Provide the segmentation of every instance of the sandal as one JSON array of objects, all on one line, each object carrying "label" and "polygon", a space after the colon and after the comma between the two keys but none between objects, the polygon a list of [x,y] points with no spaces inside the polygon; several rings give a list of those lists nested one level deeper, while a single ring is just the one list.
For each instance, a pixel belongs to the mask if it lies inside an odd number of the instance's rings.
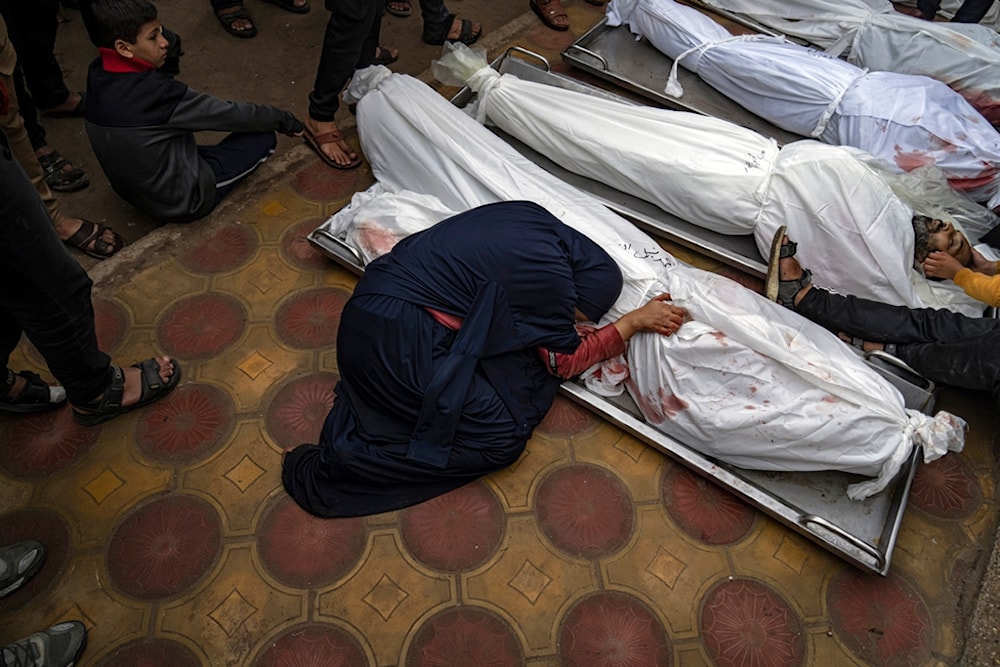
[{"label": "sandal", "polygon": [[[412,13],[412,7],[409,0],[387,0],[385,7],[385,11],[393,16],[402,17],[409,17]],[[404,9],[394,8],[391,6],[396,5],[404,7]]]},{"label": "sandal", "polygon": [[802,269],[802,274],[798,279],[780,280],[779,264],[781,259],[795,256],[797,249],[797,243],[790,241],[784,241],[788,227],[782,225],[777,230],[772,240],[768,262],[768,269],[765,284],[765,296],[768,300],[776,302],[794,311],[794,297],[801,290],[811,284],[812,275],[810,270]]},{"label": "sandal", "polygon": [[68,193],[79,191],[87,187],[90,183],[89,177],[83,170],[69,161],[55,149],[48,153],[40,156],[36,155],[37,159],[43,170],[45,183],[54,191]]},{"label": "sandal", "polygon": [[[63,241],[67,245],[79,249],[89,256],[102,260],[109,258],[124,247],[125,241],[120,235],[104,225],[100,225],[83,219],[80,228],[72,235]],[[104,240],[103,236],[106,231],[111,231],[114,236],[114,242],[110,243]]]},{"label": "sandal", "polygon": [[318,134],[314,134],[307,126],[303,133],[303,137],[305,141],[319,156],[327,165],[337,169],[346,170],[354,169],[360,165],[362,161],[359,155],[357,156],[347,164],[339,164],[323,152],[322,146],[333,143],[339,142],[343,140],[343,136],[339,129]]},{"label": "sandal", "polygon": [[[838,332],[838,338],[852,347],[857,349],[866,354],[873,351],[866,350],[864,346],[866,342],[870,343],[873,341],[869,341],[857,336],[852,336],[843,332]],[[880,351],[893,356],[897,356],[897,345],[894,343],[879,343],[883,346]]]},{"label": "sandal", "polygon": [[[561,31],[569,30],[568,15],[559,0],[548,0],[542,4],[539,0],[530,0],[529,4],[532,9],[546,26],[554,30]],[[556,21],[561,19],[567,22],[561,23]]]},{"label": "sandal", "polygon": [[54,110],[41,110],[41,113],[45,116],[53,118],[83,117],[86,109],[86,93],[82,91],[78,91],[79,99],[78,103],[71,109],[58,111]]},{"label": "sandal", "polygon": [[[8,368],[5,380],[0,383],[0,389],[3,393],[0,397],[0,411],[16,413],[31,413],[49,410],[62,406],[66,401],[66,393],[64,388],[60,386],[50,386],[37,374],[30,371],[22,371],[16,374]],[[9,396],[18,375],[27,382],[21,392],[16,396]]]},{"label": "sandal", "polygon": [[398,52],[393,56],[393,49],[384,48],[379,45],[376,49],[375,57],[371,60],[371,65],[379,66],[377,65],[386,66],[395,62],[398,60]]},{"label": "sandal", "polygon": [[293,13],[302,14],[310,13],[309,12],[311,8],[308,2],[307,2],[300,6],[295,5],[293,0],[264,0],[264,2],[276,5],[285,10]]},{"label": "sandal", "polygon": [[[236,37],[246,39],[255,37],[258,33],[252,17],[243,4],[238,4],[236,10],[223,13],[219,13],[229,8],[214,11],[216,17],[222,25],[226,32]],[[235,22],[239,19],[243,19],[251,23],[251,28],[244,30],[239,30],[234,27]]]},{"label": "sandal", "polygon": [[479,39],[482,33],[482,27],[477,31],[473,31],[473,21],[466,19],[462,19],[460,25],[459,35],[455,38],[448,37],[457,15],[453,14],[449,14],[441,29],[436,32],[429,32],[425,29],[422,35],[422,41],[428,44],[435,45],[442,45],[448,42],[460,42],[466,45],[472,45]]},{"label": "sandal", "polygon": [[74,407],[73,414],[76,423],[85,426],[92,426],[100,424],[139,408],[144,407],[164,397],[179,384],[181,375],[180,367],[175,359],[170,360],[174,367],[174,372],[165,383],[159,375],[160,366],[154,357],[130,366],[141,370],[141,391],[139,399],[136,403],[126,406],[121,404],[124,393],[125,373],[121,367],[112,365],[113,376],[111,384],[101,397],[90,402],[79,405],[83,412]]}]

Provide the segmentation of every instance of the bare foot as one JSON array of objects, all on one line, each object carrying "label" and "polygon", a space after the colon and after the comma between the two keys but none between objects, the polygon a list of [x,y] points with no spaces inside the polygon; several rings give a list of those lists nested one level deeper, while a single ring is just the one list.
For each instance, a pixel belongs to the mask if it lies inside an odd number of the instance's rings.
[{"label": "bare foot", "polygon": [[71,91],[65,101],[61,104],[55,107],[42,110],[44,114],[53,115],[60,115],[73,114],[82,100],[82,97],[80,93],[75,91]]},{"label": "bare foot", "polygon": [[[63,216],[55,227],[57,234],[62,241],[66,241],[76,233],[84,223],[83,219],[71,218]],[[116,241],[114,232],[110,229],[106,229],[101,237],[112,249]],[[96,238],[87,245],[88,250],[95,251],[97,240]],[[106,256],[111,256],[114,252],[113,248]]]},{"label": "bare foot", "polygon": [[321,151],[328,159],[339,165],[346,167],[357,161],[358,155],[343,139],[329,140],[322,135],[333,132],[339,134],[339,129],[335,122],[325,122],[317,121],[308,117],[305,121],[306,130],[315,138],[318,145],[317,150]]}]

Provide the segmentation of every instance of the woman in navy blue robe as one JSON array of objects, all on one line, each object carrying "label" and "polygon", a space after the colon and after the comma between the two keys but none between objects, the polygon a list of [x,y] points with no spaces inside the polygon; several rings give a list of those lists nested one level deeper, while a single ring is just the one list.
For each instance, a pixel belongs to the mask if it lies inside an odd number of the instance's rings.
[{"label": "woman in navy blue robe", "polygon": [[371,262],[343,311],[336,344],[340,381],[318,445],[302,445],[288,452],[283,463],[283,484],[290,495],[308,512],[323,517],[367,515],[405,507],[449,491],[516,461],[532,432],[549,409],[561,381],[608,357],[624,352],[624,341],[639,329],[669,334],[683,321],[683,311],[668,304],[666,294],[609,326],[585,330],[582,345],[578,320],[598,321],[614,303],[622,287],[622,273],[608,254],[587,237],[566,226],[541,207],[529,202],[502,202],[464,212],[399,242],[392,252]]}]

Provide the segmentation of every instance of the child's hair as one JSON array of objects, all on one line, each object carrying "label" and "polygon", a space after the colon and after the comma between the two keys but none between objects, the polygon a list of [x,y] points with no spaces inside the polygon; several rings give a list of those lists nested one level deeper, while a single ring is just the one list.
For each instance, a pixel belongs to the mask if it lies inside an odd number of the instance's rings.
[{"label": "child's hair", "polygon": [[92,0],[91,11],[94,28],[92,38],[96,40],[98,46],[113,49],[116,41],[120,39],[132,44],[136,43],[142,26],[156,19],[158,15],[156,7],[147,0]]}]

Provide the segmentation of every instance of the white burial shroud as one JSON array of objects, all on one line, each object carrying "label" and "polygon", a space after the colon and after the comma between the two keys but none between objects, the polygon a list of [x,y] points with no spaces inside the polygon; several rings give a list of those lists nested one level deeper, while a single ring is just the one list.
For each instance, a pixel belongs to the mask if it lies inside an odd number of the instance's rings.
[{"label": "white burial shroud", "polygon": [[926,21],[897,12],[888,0],[700,0],[707,6],[746,15],[779,32],[800,37],[837,56],[846,51],[851,62],[871,70],[923,75],[943,82],[958,92],[991,123],[1000,125],[1000,40],[997,33],[987,26]]},{"label": "white burial shroud", "polygon": [[801,261],[813,271],[817,283],[857,296],[912,307],[944,307],[971,315],[981,314],[984,307],[950,282],[930,282],[913,268],[912,207],[894,193],[886,179],[893,179],[864,162],[872,157],[854,148],[825,145],[809,139],[778,148],[774,141],[733,123],[692,113],[636,106],[500,74],[486,64],[485,55],[459,44],[433,65],[435,75],[448,85],[468,85],[479,94],[472,111],[480,121],[485,119],[567,169],[631,194],[695,225],[723,233],[753,233],[761,255],[766,257],[772,237],[780,225],[787,225],[790,236],[798,242]]},{"label": "white burial shroud", "polygon": [[[621,390],[614,383],[624,382],[648,421],[657,428],[714,457],[748,468],[779,470],[840,470],[875,477],[851,486],[847,493],[856,500],[878,492],[891,480],[914,446],[923,446],[925,461],[963,447],[965,422],[944,412],[933,419],[904,407],[900,394],[830,333],[728,279],[681,265],[653,240],[590,197],[542,170],[416,79],[370,67],[354,76],[348,94],[358,101],[358,126],[363,149],[379,182],[328,223],[331,231],[345,233],[371,256],[387,251],[396,239],[457,212],[490,202],[524,199],[537,202],[567,224],[585,234],[609,252],[624,273],[624,289],[603,323],[619,317],[660,293],[669,292],[677,304],[687,308],[693,319],[672,337],[640,333],[629,342],[627,366],[620,357],[588,371],[590,388],[608,395]],[[434,196],[417,197],[416,207],[408,204],[407,190]]]},{"label": "white burial shroud", "polygon": [[887,168],[898,173],[930,164],[937,165],[953,188],[992,208],[1000,205],[1000,133],[967,101],[943,83],[928,77],[890,72],[868,72],[841,59],[776,37],[761,35],[733,36],[726,28],[697,10],[670,0],[616,0],[608,7],[608,25],[625,25],[675,61],[665,93],[680,98],[684,93],[675,75],[678,64],[694,72],[708,84],[753,113],[786,130],[830,144],[855,146],[879,158]]}]

